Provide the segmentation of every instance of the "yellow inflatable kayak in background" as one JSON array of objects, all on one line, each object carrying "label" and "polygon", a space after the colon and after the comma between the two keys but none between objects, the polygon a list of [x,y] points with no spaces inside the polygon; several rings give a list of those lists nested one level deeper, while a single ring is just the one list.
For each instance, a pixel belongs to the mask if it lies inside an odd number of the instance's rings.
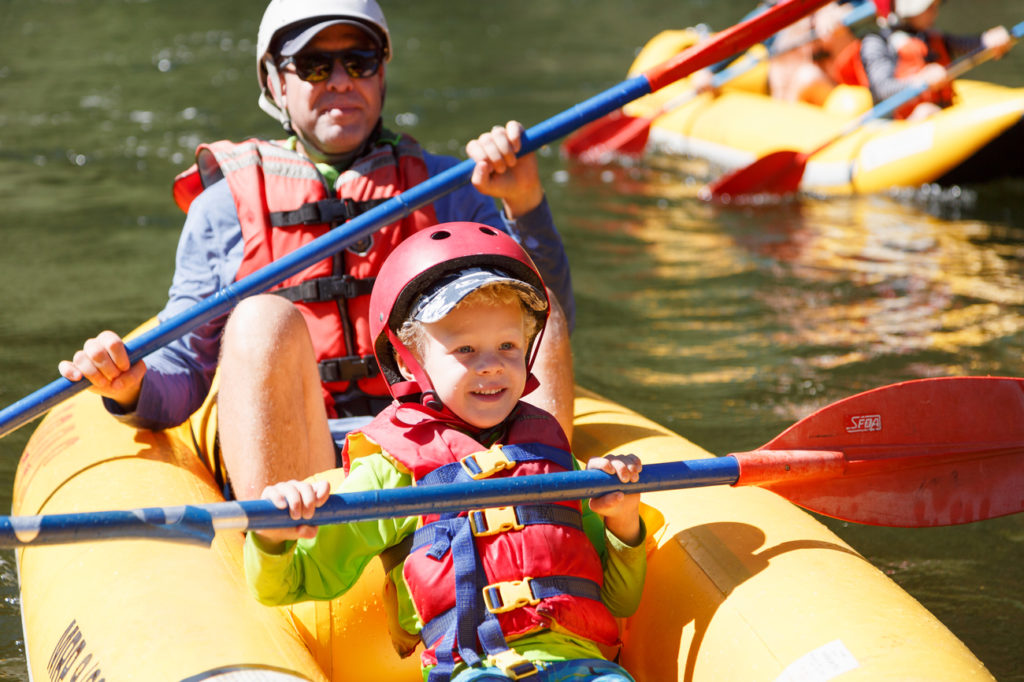
[{"label": "yellow inflatable kayak in background", "polygon": [[[879,192],[896,187],[914,187],[928,183],[953,184],[1024,175],[1022,154],[1006,154],[1006,150],[1024,147],[1024,88],[1010,88],[984,82],[960,79],[954,82],[955,104],[921,122],[878,120],[863,126],[811,157],[802,178],[800,190],[821,195],[842,195]],[[703,159],[723,172],[743,167],[772,152],[785,150],[808,151],[831,139],[873,106],[869,91],[862,87],[842,85],[834,89],[822,106],[776,100],[767,94],[767,63],[763,60],[757,67],[724,85],[719,95],[703,94],[658,116],[662,106],[691,88],[685,79],[623,107],[627,116],[653,117],[647,151]],[[661,32],[645,45],[629,71],[635,75],[696,43],[700,34],[689,29]]]},{"label": "yellow inflatable kayak in background", "polygon": [[[958,682],[994,679],[969,650],[934,616],[812,516],[765,489],[721,486],[644,494],[645,518],[650,531],[648,575],[639,612],[622,622],[621,662],[642,682],[688,681],[791,682],[918,680]],[[248,594],[241,563],[242,533],[221,532],[209,548],[142,539],[101,541],[25,548],[17,550],[26,651],[32,679],[281,682],[293,680],[420,680],[417,654],[403,660],[393,651],[379,597],[385,576],[376,561],[352,591],[337,600],[284,607],[263,607]],[[54,409],[34,432],[20,462],[14,492],[14,514],[25,515],[214,502],[223,498],[199,454],[207,425],[199,421],[162,432],[139,431],[110,418],[95,395],[84,392]],[[636,452],[646,463],[708,457],[709,453],[644,417],[581,389],[576,397],[574,451],[580,459],[616,452]]]}]

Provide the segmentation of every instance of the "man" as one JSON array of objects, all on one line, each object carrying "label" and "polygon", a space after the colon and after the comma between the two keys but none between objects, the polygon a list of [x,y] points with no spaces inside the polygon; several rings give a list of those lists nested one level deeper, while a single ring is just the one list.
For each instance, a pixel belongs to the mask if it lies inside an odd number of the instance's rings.
[{"label": "man", "polygon": [[[121,337],[106,330],[58,367],[68,380],[88,379],[112,413],[138,427],[163,428],[181,423],[204,402],[219,367],[218,434],[229,491],[240,499],[255,498],[269,483],[302,477],[336,466],[337,443],[390,401],[373,359],[367,331],[369,288],[384,256],[407,235],[441,221],[476,221],[508,231],[530,251],[556,300],[535,371],[542,384],[530,401],[555,414],[567,432],[571,433],[573,380],[569,339],[573,302],[567,260],[549,212],[533,155],[515,159],[523,127],[512,121],[469,142],[465,151],[476,162],[471,187],[461,188],[285,282],[278,295],[266,294],[243,300],[228,318],[215,319],[130,367]],[[261,107],[280,121],[290,136],[285,142],[221,142],[199,147],[196,166],[176,180],[175,197],[188,214],[178,250],[175,275],[162,319],[175,315],[234,281],[318,236],[351,216],[457,163],[425,152],[413,140],[381,129],[386,66],[393,50],[385,18],[375,0],[272,0],[260,25],[257,54]],[[304,210],[342,211],[313,219]],[[500,216],[490,196],[501,200],[504,214]]]}]

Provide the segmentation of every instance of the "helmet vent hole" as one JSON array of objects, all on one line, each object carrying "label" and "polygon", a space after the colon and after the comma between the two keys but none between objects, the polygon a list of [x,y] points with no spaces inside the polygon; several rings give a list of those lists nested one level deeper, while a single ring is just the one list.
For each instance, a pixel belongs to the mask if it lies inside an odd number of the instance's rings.
[{"label": "helmet vent hole", "polygon": [[435,232],[430,235],[430,238],[434,240],[440,240],[449,238],[452,234],[449,232],[444,230],[440,230]]},{"label": "helmet vent hole", "polygon": [[480,226],[479,229],[481,233],[491,236],[495,236],[496,234],[495,230],[489,227],[484,226]]}]

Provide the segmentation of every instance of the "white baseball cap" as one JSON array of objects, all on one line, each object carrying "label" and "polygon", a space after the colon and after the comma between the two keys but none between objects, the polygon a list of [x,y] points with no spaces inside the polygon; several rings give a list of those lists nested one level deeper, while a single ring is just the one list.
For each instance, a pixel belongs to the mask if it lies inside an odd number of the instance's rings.
[{"label": "white baseball cap", "polygon": [[935,3],[941,0],[894,0],[893,10],[896,15],[902,19],[907,19],[915,17],[923,13],[927,10]]},{"label": "white baseball cap", "polygon": [[337,24],[350,24],[366,29],[367,34],[374,38],[383,51],[385,61],[389,61],[392,53],[390,35],[384,15],[376,0],[271,0],[265,11],[258,30],[257,49],[257,75],[261,93],[259,100],[260,107],[273,117],[287,123],[287,115],[279,101],[278,94],[270,90],[275,84],[268,84],[268,74],[276,69],[275,60],[277,55],[271,54],[271,48],[277,48],[286,56],[294,54],[326,27]]}]

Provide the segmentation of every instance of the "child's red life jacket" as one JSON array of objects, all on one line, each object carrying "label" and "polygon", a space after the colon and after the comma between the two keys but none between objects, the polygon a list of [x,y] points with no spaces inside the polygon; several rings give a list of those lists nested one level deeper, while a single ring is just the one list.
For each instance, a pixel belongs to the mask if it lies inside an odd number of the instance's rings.
[{"label": "child's red life jacket", "polygon": [[[421,635],[426,649],[421,657],[424,667],[438,664],[432,679],[445,679],[455,661],[462,660],[471,665],[509,649],[505,639],[550,627],[607,645],[618,644],[617,622],[601,600],[603,569],[599,555],[583,530],[579,501],[424,516],[402,572],[424,626]],[[504,439],[490,449],[467,434],[439,420],[408,418],[396,402],[360,432],[411,473],[416,485],[435,485],[474,478],[518,476],[571,470],[574,462],[564,433],[552,415],[521,401],[508,420]],[[343,451],[344,464],[349,467],[349,439]]]},{"label": "child's red life jacket", "polygon": [[[886,36],[892,49],[896,52],[898,59],[894,75],[897,79],[909,79],[922,70],[927,64],[936,63],[947,66],[952,60],[942,35],[935,31],[913,34],[902,31],[891,31]],[[894,118],[903,119],[910,115],[917,105],[923,102],[932,102],[942,107],[950,106],[953,102],[953,89],[948,83],[938,89],[929,89],[916,99],[894,112]]]},{"label": "child's red life jacket", "polygon": [[[236,281],[321,236],[333,228],[428,178],[420,146],[410,137],[384,132],[373,147],[340,176],[332,193],[318,169],[306,157],[277,143],[251,139],[241,143],[222,141],[198,147],[196,164],[176,178],[173,191],[178,205],[185,211],[201,190],[222,177],[226,178],[236,205],[244,241],[244,254]],[[317,358],[329,417],[336,417],[335,396],[355,389],[357,393],[373,396],[388,396],[377,366],[369,336],[368,313],[370,291],[380,266],[393,248],[410,234],[438,223],[430,204],[365,239],[281,282],[270,290],[293,301],[305,317]],[[354,414],[372,414],[357,408]]]}]

